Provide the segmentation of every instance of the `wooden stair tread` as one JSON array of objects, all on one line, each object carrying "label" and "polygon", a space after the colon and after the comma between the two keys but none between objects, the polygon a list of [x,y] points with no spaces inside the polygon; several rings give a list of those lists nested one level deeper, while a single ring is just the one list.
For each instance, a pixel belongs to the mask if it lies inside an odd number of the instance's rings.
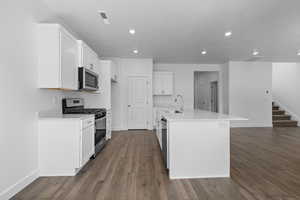
[{"label": "wooden stair tread", "polygon": [[286,114],[285,110],[281,110],[279,106],[277,106],[273,101],[272,104],[272,116],[273,126],[276,127],[297,127],[299,122],[291,119],[291,115],[287,114]]},{"label": "wooden stair tread", "polygon": [[293,120],[275,120],[272,122],[279,123],[297,123],[297,121]]},{"label": "wooden stair tread", "polygon": [[291,116],[286,114],[281,114],[283,115],[272,115],[272,119],[273,121],[278,120],[291,120]]}]

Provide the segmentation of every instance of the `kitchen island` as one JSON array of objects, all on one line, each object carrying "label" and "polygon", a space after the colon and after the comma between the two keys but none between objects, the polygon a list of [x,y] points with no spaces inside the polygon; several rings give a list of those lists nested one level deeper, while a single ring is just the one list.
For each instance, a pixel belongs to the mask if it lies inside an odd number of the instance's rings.
[{"label": "kitchen island", "polygon": [[158,138],[162,150],[166,168],[169,170],[169,175],[170,179],[192,178],[228,177],[230,177],[230,121],[245,120],[247,119],[201,110],[189,110],[182,113],[175,113],[175,111],[162,111],[159,115],[161,123],[159,130]]}]

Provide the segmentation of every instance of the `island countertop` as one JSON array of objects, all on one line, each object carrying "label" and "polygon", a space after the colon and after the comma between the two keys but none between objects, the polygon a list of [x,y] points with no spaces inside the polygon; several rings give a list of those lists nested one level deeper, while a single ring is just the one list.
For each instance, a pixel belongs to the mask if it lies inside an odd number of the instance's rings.
[{"label": "island countertop", "polygon": [[163,111],[162,110],[161,115],[169,121],[196,121],[215,120],[224,120],[233,121],[248,120],[245,118],[239,117],[230,115],[213,112],[202,110],[197,110],[189,109],[191,110],[186,110],[182,113],[176,113],[173,111]]}]

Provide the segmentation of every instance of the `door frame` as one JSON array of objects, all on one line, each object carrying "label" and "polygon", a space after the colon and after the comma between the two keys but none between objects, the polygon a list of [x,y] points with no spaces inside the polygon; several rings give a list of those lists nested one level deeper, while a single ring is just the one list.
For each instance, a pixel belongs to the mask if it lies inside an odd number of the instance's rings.
[{"label": "door frame", "polygon": [[[223,77],[224,72],[220,69],[204,70],[198,69],[200,70],[197,69],[193,70],[193,84],[194,84],[195,80],[195,72],[216,72],[218,75],[218,109],[219,113],[224,113],[224,107],[225,105],[223,101],[224,101],[224,97],[225,91],[223,91],[226,86],[226,80],[228,83],[228,80],[224,79],[224,75]],[[194,98],[195,96],[195,86],[193,85],[193,96]],[[195,102],[195,100],[193,97],[193,106],[194,106]],[[228,85],[227,86],[228,88]]]},{"label": "door frame", "polygon": [[[144,78],[146,79],[147,87],[147,106],[148,104],[146,111],[147,109],[147,118],[146,125],[145,129],[141,129],[144,130],[151,130],[152,120],[151,121],[152,113],[152,107],[151,105],[152,101],[151,96],[152,98],[151,76],[143,75],[128,75],[127,78],[127,93],[129,94],[129,82],[131,78]],[[129,119],[128,114],[129,116],[129,109],[128,107],[130,99],[129,100],[130,96],[128,95],[127,96],[126,114],[127,120],[126,119],[127,125],[127,129],[130,130],[139,130],[137,129],[131,129],[129,126]]]},{"label": "door frame", "polygon": [[[210,111],[215,112],[219,112],[219,81],[211,81],[210,84]],[[212,111],[212,106],[213,98],[216,97],[216,104],[215,102],[216,111]],[[216,92],[214,96],[213,94],[213,89],[212,89],[215,85],[216,87]]]}]

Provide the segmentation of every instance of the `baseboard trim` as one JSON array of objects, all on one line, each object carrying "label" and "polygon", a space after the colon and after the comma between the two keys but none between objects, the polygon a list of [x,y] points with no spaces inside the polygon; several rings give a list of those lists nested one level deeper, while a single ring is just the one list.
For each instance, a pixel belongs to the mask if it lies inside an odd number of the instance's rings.
[{"label": "baseboard trim", "polygon": [[34,170],[29,174],[18,181],[14,184],[9,187],[0,193],[0,200],[7,200],[11,198],[16,194],[19,192],[35,180],[39,177],[39,170]]},{"label": "baseboard trim", "polygon": [[230,178],[230,174],[223,174],[219,175],[213,175],[203,176],[205,175],[201,176],[171,176],[170,174],[170,178],[171,180],[180,179],[204,179],[219,178]]},{"label": "baseboard trim", "polygon": [[273,127],[272,122],[271,124],[257,123],[231,123],[230,126],[232,128],[239,128],[246,127],[244,128],[259,127],[263,127],[261,128],[269,127]]}]

